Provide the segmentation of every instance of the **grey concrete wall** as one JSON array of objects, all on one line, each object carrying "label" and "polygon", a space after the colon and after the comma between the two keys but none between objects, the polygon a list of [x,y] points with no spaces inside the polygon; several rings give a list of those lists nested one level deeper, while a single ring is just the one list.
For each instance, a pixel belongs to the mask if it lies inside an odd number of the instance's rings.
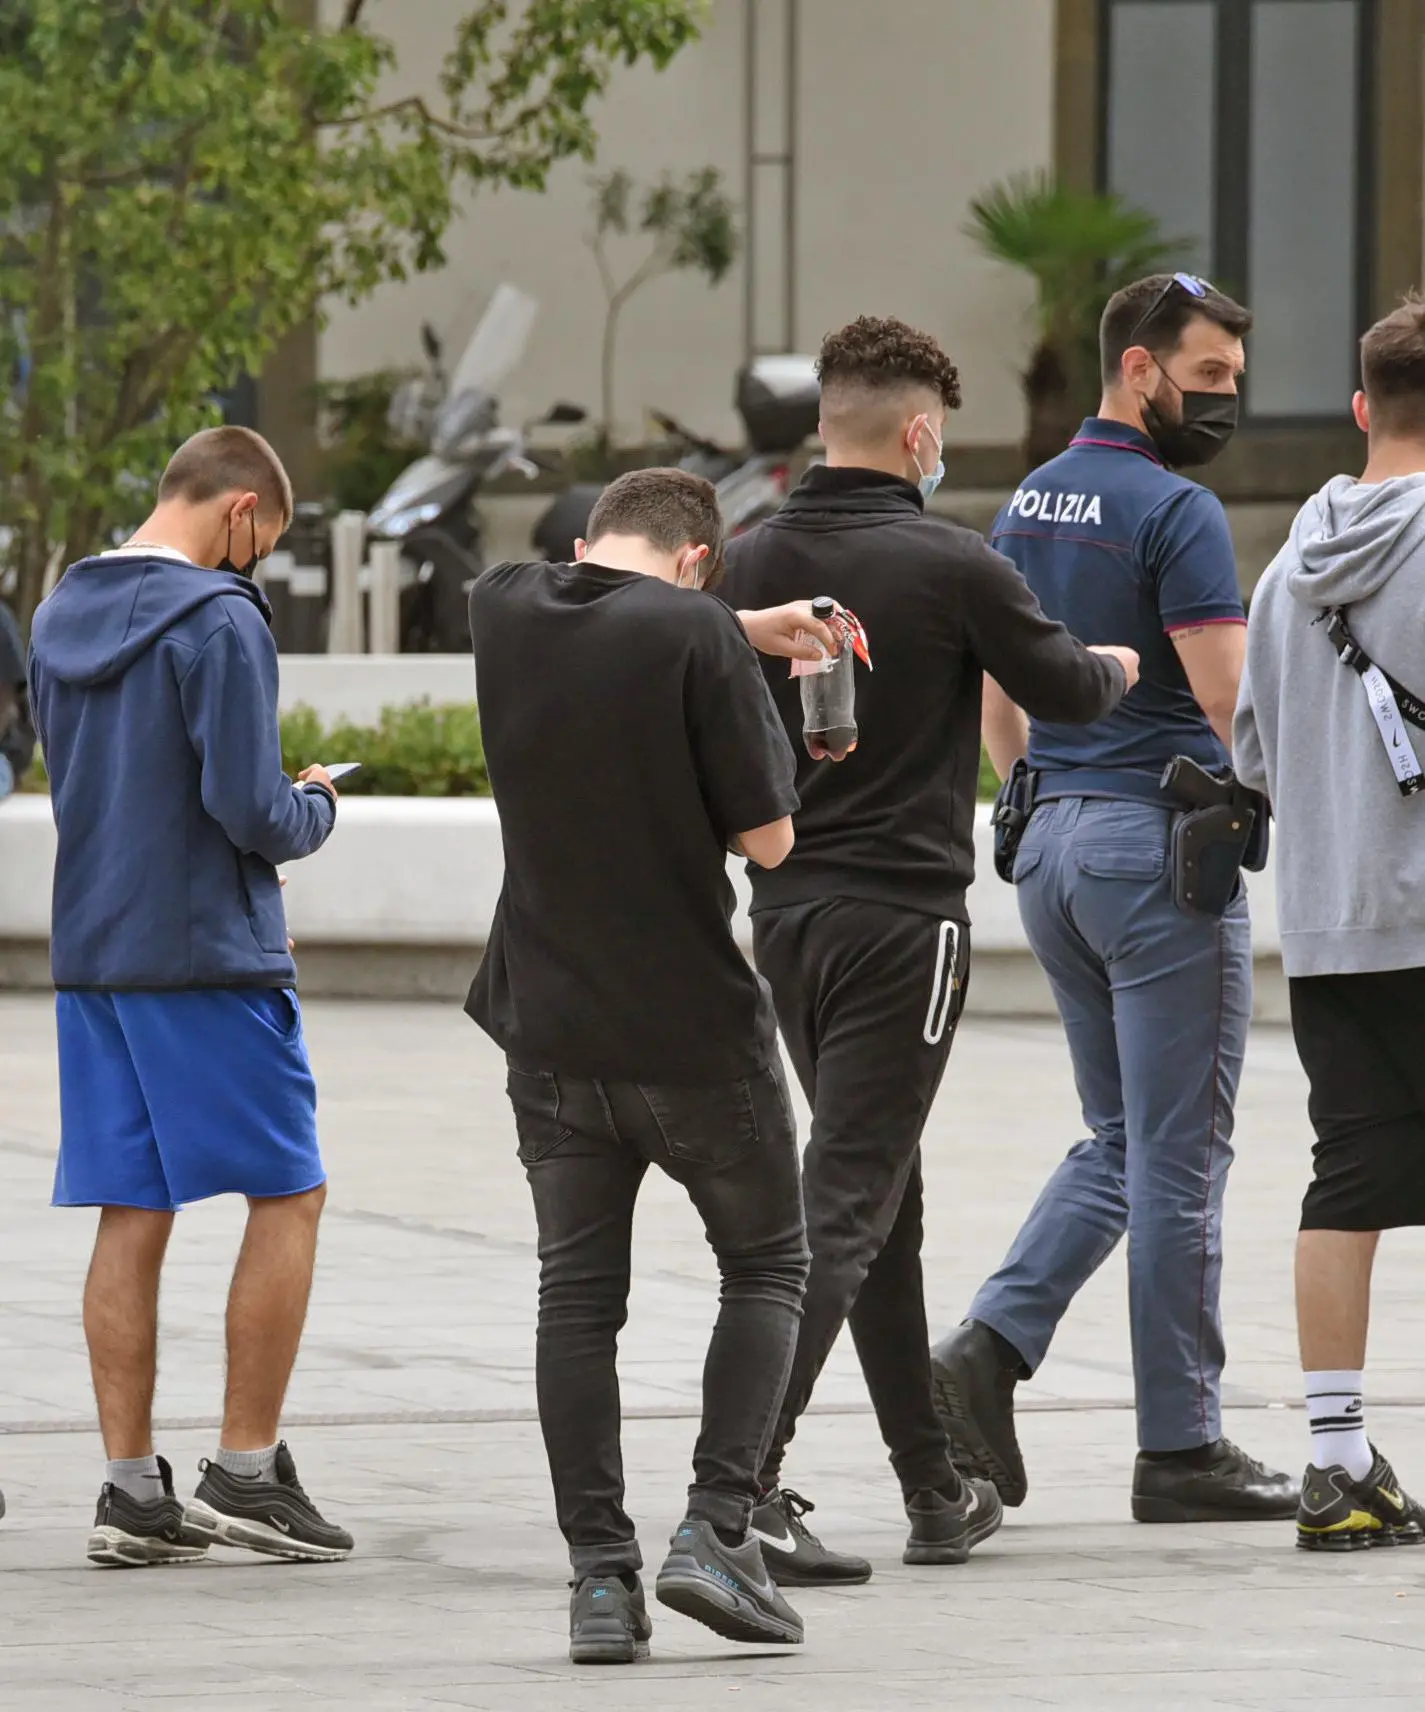
[{"label": "grey concrete wall", "polygon": [[[827,330],[862,312],[897,313],[937,333],[961,364],[966,406],[951,423],[951,439],[973,443],[1017,441],[1023,430],[1016,371],[1030,341],[1030,289],[1024,280],[981,259],[961,230],[971,195],[1010,172],[1047,165],[1051,157],[1053,0],[903,0],[889,8],[854,0],[802,0],[798,138],[796,343],[813,349]],[[418,322],[427,317],[458,348],[497,282],[507,278],[540,298],[543,310],[525,362],[506,388],[509,419],[535,413],[560,394],[595,407],[602,305],[595,269],[580,241],[587,224],[587,166],[570,162],[555,170],[545,196],[501,192],[475,197],[448,237],[449,266],[384,290],[355,310],[333,304],[320,343],[320,373],[340,377],[419,361]],[[595,116],[601,140],[598,169],[626,166],[642,179],[710,164],[723,170],[737,199],[744,194],[744,0],[714,0],[706,35],[660,75],[642,67],[620,73]],[[744,351],[743,278],[740,264],[718,289],[682,276],[655,282],[627,313],[620,371],[620,427],[629,439],[641,439],[644,408],[662,405],[716,436],[733,436],[732,377]],[[400,71],[385,94],[434,90],[440,55],[464,0],[371,0],[371,25],[398,45]],[[341,0],[322,0],[331,15]]]}]

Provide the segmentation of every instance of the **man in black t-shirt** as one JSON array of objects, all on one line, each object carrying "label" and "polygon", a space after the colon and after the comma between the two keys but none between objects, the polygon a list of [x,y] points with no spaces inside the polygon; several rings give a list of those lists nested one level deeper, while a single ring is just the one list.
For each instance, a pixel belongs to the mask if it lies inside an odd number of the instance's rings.
[{"label": "man in black t-shirt", "polygon": [[687,1510],[657,1581],[658,1599],[734,1640],[799,1643],[803,1623],[777,1592],[748,1529],[761,1458],[790,1370],[807,1264],[795,1136],[768,991],[733,942],[728,847],[770,870],[791,850],[795,761],[748,636],[781,654],[812,654],[798,630],[832,640],[804,603],[740,617],[704,593],[722,577],[722,526],[712,485],[683,471],[646,469],[616,480],[596,504],[578,564],[497,565],[474,584],[470,605],[483,738],[504,843],[505,881],[467,1011],[506,1052],[521,1157],[534,1195],[541,1265],[537,1357],[537,1393],[558,1515],[574,1568],[570,1653],[575,1662],[623,1662],[647,1655],[650,1627],[638,1575],[642,1556],[624,1506],[615,1346],[626,1317],[634,1201],[650,1162],[686,1186],[722,1272],[721,1304],[704,1371],[704,1410]]},{"label": "man in black t-shirt", "polygon": [[[805,1500],[779,1485],[783,1456],[826,1359],[847,1318],[911,1523],[905,1562],[958,1563],[999,1524],[1003,1508],[991,1482],[958,1478],[933,1401],[922,1275],[921,1135],[945,1069],[968,982],[970,957],[965,893],[972,876],[982,673],[987,672],[1045,719],[1088,723],[1116,706],[1137,670],[1131,649],[1088,650],[1045,615],[1017,569],[970,531],[924,513],[939,476],[944,417],[960,400],[957,370],[934,339],[896,320],[861,319],[825,340],[819,362],[826,464],[811,469],[777,516],[732,544],[728,585],[737,601],[756,606],[796,593],[831,596],[856,613],[866,628],[876,670],[856,675],[858,749],[837,767],[799,756],[796,852],[775,872],[752,872],[755,960],[770,982],[789,1055],[814,1110],[803,1182],[812,1262],[794,1368],[762,1472],[764,1495],[752,1521],[773,1574],[786,1585],[850,1584],[870,1577],[868,1561],[828,1550],[804,1525]],[[794,742],[801,731],[800,687],[781,670],[771,674],[778,707]]]}]

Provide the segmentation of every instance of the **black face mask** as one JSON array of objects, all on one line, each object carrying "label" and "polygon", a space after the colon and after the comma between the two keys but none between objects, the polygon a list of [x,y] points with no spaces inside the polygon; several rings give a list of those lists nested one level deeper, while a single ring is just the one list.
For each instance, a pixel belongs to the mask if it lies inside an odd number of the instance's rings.
[{"label": "black face mask", "polygon": [[255,523],[255,514],[249,513],[252,552],[249,560],[243,565],[236,564],[231,557],[232,547],[232,526],[229,524],[227,550],[216,569],[248,578],[253,576],[260,559],[256,546]]},{"label": "black face mask", "polygon": [[1238,423],[1238,397],[1234,394],[1182,390],[1164,372],[1164,377],[1179,393],[1181,401],[1181,420],[1171,420],[1164,416],[1151,399],[1145,399],[1143,406],[1144,428],[1156,445],[1166,465],[1175,469],[1204,466],[1212,461],[1229,441]]}]

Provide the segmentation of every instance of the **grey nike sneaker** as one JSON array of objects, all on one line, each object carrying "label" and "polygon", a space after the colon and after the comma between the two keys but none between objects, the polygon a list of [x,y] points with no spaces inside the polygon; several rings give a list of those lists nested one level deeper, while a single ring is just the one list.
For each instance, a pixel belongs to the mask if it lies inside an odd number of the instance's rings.
[{"label": "grey nike sneaker", "polygon": [[291,1454],[284,1440],[278,1447],[274,1480],[268,1481],[232,1474],[210,1461],[201,1461],[202,1479],[184,1515],[188,1527],[209,1541],[291,1560],[331,1561],[346,1558],[355,1547],[349,1532],[325,1520],[299,1483]]},{"label": "grey nike sneaker", "polygon": [[631,1587],[621,1574],[604,1577],[585,1577],[574,1585],[570,1605],[570,1659],[575,1664],[622,1664],[645,1660],[649,1656],[652,1625],[648,1615],[641,1580],[633,1574]]},{"label": "grey nike sneaker", "polygon": [[749,1538],[736,1548],[722,1544],[711,1524],[690,1518],[681,1523],[671,1540],[669,1553],[658,1575],[655,1590],[659,1602],[705,1625],[726,1639],[751,1643],[801,1644],[804,1631],[802,1619],[781,1596],[766,1568],[758,1539]]},{"label": "grey nike sneaker", "polygon": [[151,1500],[138,1500],[110,1482],[101,1488],[94,1525],[87,1544],[88,1561],[102,1567],[146,1567],[197,1562],[207,1557],[207,1539],[186,1525],[184,1507],[174,1494],[171,1466],[159,1456],[160,1494]]}]

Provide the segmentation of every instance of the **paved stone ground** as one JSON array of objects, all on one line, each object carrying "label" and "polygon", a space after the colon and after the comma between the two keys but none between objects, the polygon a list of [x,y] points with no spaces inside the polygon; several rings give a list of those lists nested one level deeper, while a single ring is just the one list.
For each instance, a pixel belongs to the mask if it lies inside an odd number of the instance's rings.
[{"label": "paved stone ground", "polygon": [[[657,1619],[654,1662],[635,1671],[576,1672],[566,1664],[562,1557],[532,1407],[533,1229],[493,1051],[450,1007],[320,1003],[308,1008],[333,1188],[307,1340],[287,1423],[308,1487],[359,1534],[359,1553],[344,1566],[277,1566],[233,1556],[180,1571],[128,1575],[88,1570],[81,1555],[100,1469],[77,1308],[93,1218],[47,1210],[56,1119],[50,1010],[45,1000],[0,996],[0,1475],[11,1509],[0,1529],[0,1708],[37,1712],[303,1708],[739,1708],[1120,1707],[1333,1707],[1425,1697],[1425,1551],[1318,1560],[1293,1551],[1288,1527],[1141,1529],[1127,1519],[1133,1439],[1121,1256],[1083,1294],[1039,1380],[1021,1391],[1031,1501],[965,1569],[902,1568],[903,1520],[848,1346],[839,1349],[791,1458],[790,1479],[818,1500],[817,1527],[877,1563],[868,1588],[800,1595],[809,1642],[793,1652],[739,1652],[671,1613]],[[927,1140],[928,1280],[934,1324],[951,1323],[1005,1246],[1045,1172],[1079,1130],[1066,1056],[1052,1027],[973,1020],[965,1028]],[[1231,1432],[1256,1453],[1294,1467],[1305,1458],[1289,1299],[1291,1240],[1307,1159],[1303,1084],[1287,1037],[1264,1029],[1252,1041],[1226,1242]],[[670,1185],[651,1181],[638,1223],[638,1275],[623,1361],[631,1499],[653,1561],[677,1516],[694,1426],[699,1363],[713,1304],[712,1265],[692,1215]],[[221,1299],[240,1222],[236,1206],[186,1211],[174,1239],[166,1293],[161,1446],[186,1478],[211,1444],[221,1376]],[[1402,1232],[1381,1257],[1371,1381],[1374,1429],[1407,1477],[1425,1481],[1422,1242]]]}]

